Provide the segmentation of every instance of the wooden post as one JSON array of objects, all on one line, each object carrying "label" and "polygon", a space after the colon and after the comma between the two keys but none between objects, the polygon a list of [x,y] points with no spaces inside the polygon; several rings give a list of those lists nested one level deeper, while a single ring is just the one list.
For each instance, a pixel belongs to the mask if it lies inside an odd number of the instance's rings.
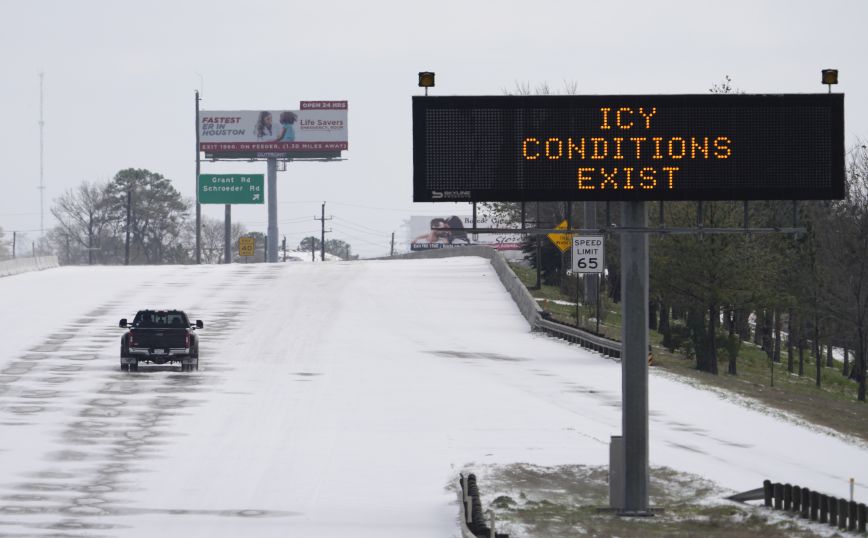
[{"label": "wooden post", "polygon": [[810,505],[810,519],[813,521],[817,521],[818,511],[819,506],[820,502],[820,497],[819,493],[814,491],[815,492],[811,492]]},{"label": "wooden post", "polygon": [[837,499],[830,497],[828,498],[829,514],[829,518],[828,522],[832,527],[837,526],[838,512],[838,504]]},{"label": "wooden post", "polygon": [[772,500],[773,494],[771,481],[767,479],[763,481],[764,497],[764,503],[766,507],[772,507]]},{"label": "wooden post", "polygon": [[829,503],[829,499],[827,495],[824,494],[820,496],[820,510],[819,523],[827,523],[828,521],[829,510],[828,509]]},{"label": "wooden post", "polygon": [[791,484],[785,484],[783,489],[784,505],[784,511],[792,511],[792,497],[793,493]]},{"label": "wooden post", "polygon": [[809,518],[810,513],[809,511],[810,507],[810,503],[811,491],[807,488],[803,488],[801,491],[801,517],[807,519]]},{"label": "wooden post", "polygon": [[792,486],[792,511],[797,513],[801,511],[801,489],[798,485]]},{"label": "wooden post", "polygon": [[779,483],[775,483],[773,486],[774,508],[778,510],[782,509],[783,493],[783,485]]}]

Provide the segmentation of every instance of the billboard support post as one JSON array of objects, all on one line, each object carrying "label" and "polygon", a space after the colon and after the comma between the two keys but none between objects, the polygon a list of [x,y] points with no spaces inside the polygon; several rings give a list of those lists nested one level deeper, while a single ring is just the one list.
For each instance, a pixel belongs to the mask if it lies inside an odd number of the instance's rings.
[{"label": "billboard support post", "polygon": [[[649,253],[649,243],[647,233],[625,233],[621,239],[622,319],[622,425],[625,486],[622,515],[637,516],[651,515],[648,504],[649,469],[648,464],[649,439],[648,412],[648,365],[647,361],[648,339]],[[623,202],[622,207],[622,226],[628,229],[641,229],[647,227],[647,208],[645,202]]]},{"label": "billboard support post", "polygon": [[232,262],[231,245],[231,204],[225,204],[224,229],[224,263],[229,264]]},{"label": "billboard support post", "polygon": [[267,242],[266,246],[267,256],[266,262],[275,263],[278,261],[277,257],[278,247],[277,243],[278,239],[277,208],[277,188],[276,175],[277,165],[276,158],[267,158],[267,191],[268,221]]}]

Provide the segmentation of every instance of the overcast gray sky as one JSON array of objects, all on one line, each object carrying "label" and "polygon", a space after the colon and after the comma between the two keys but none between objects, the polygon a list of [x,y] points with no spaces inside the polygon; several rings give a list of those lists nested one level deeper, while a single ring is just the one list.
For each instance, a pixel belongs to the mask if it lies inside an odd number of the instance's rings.
[{"label": "overcast gray sky", "polygon": [[[868,5],[864,0],[703,2],[697,1],[382,1],[195,0],[95,1],[0,0],[0,104],[2,108],[0,225],[5,231],[26,230],[35,239],[40,226],[39,171],[39,73],[44,71],[45,165],[45,227],[55,225],[49,211],[53,199],[84,181],[106,182],[124,167],[146,168],[170,178],[185,197],[195,196],[194,90],[203,89],[202,110],[297,109],[299,100],[349,100],[349,148],[342,163],[292,163],[278,177],[280,232],[291,246],[320,229],[313,217],[324,200],[333,232],[326,237],[345,240],[366,257],[388,252],[391,231],[404,242],[401,224],[412,215],[468,214],[467,206],[412,204],[411,95],[418,95],[417,72],[428,69],[437,72],[436,95],[498,95],[520,83],[548,84],[558,92],[571,80],[583,94],[705,93],[728,74],[737,88],[748,93],[824,93],[819,71],[828,67],[840,69],[840,84],[833,90],[845,93],[846,144],[868,139],[868,40],[864,34]],[[265,233],[267,226],[266,206],[233,208],[233,220]],[[265,163],[203,163],[204,173],[265,173]],[[203,206],[204,215],[222,219],[224,206]]]}]

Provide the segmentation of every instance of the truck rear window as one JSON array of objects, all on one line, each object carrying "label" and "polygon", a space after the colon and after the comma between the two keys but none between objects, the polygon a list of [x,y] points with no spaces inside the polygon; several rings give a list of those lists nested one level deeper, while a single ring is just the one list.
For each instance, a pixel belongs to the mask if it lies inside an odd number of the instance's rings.
[{"label": "truck rear window", "polygon": [[157,328],[174,327],[183,328],[189,325],[184,312],[174,311],[142,311],[137,314],[133,322],[133,327],[144,328]]}]

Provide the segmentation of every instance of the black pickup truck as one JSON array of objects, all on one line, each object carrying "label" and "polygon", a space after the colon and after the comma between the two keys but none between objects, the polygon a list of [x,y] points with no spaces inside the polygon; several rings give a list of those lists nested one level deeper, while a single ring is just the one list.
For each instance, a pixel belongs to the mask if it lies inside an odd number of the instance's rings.
[{"label": "black pickup truck", "polygon": [[139,362],[147,362],[161,365],[170,362],[181,362],[181,371],[187,372],[198,370],[199,348],[199,340],[195,331],[204,327],[202,320],[196,320],[195,324],[190,323],[186,314],[179,310],[140,310],[130,325],[125,317],[119,321],[119,327],[129,329],[123,336],[120,344],[120,363],[122,371],[137,371]]}]

